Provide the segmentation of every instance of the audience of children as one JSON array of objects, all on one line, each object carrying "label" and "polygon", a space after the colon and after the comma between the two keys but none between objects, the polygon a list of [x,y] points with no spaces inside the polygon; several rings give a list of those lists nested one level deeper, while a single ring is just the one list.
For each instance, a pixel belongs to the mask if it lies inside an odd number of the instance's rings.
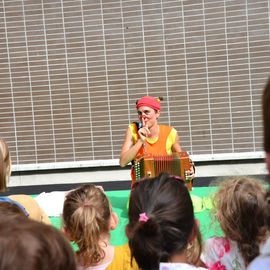
[{"label": "audience of children", "polygon": [[[18,194],[14,195],[11,195],[7,197],[0,197],[1,200],[9,200],[9,203],[13,201],[21,205],[22,208],[28,213],[29,217],[33,219],[44,223],[51,224],[50,220],[47,215],[34,199],[30,196],[23,194]],[[4,139],[0,139],[0,192],[6,191],[9,179],[11,172],[11,160],[8,146]]]},{"label": "audience of children", "polygon": [[191,263],[188,253],[189,246],[198,238],[199,231],[197,223],[195,219],[192,202],[189,191],[182,180],[177,177],[168,175],[167,173],[163,173],[156,177],[145,180],[138,181],[134,185],[130,195],[128,214],[129,222],[126,227],[126,232],[132,256],[137,262],[140,269],[146,270],[159,269],[160,262],[167,262],[178,263],[179,269],[206,269],[192,265],[199,262],[200,251]]},{"label": "audience of children", "polygon": [[[112,208],[108,199],[101,187],[90,184],[83,185],[78,188],[67,193],[64,203],[63,212],[63,230],[68,239],[76,243],[78,247],[76,257],[70,244],[61,232],[53,227],[43,223],[50,223],[49,218],[34,199],[27,195],[22,194],[5,197],[0,197],[0,270],[104,270],[125,270],[140,269],[145,270],[168,269],[204,269],[241,270],[270,269],[270,193],[267,189],[264,182],[248,177],[232,177],[223,181],[213,197],[214,214],[220,225],[225,237],[214,237],[206,240],[201,247],[199,226],[194,217],[194,211],[190,194],[183,181],[178,177],[163,173],[157,177],[139,180],[133,185],[130,196],[128,214],[129,221],[126,227],[126,233],[128,240],[128,244],[115,247],[110,244],[110,233],[117,225],[118,219]],[[4,140],[0,138],[0,191],[5,191],[11,172],[11,161],[8,146]],[[270,120],[270,79],[265,89],[263,106],[264,118],[264,145],[266,153],[266,161],[270,172],[270,132],[267,125]]]},{"label": "audience of children", "polygon": [[14,204],[3,202],[0,205],[0,257],[0,270],[76,270],[76,263],[74,253],[70,244],[62,233],[51,225],[46,224],[27,218],[21,208]]},{"label": "audience of children", "polygon": [[266,241],[268,234],[268,228],[265,216],[266,202],[265,198],[267,190],[264,183],[255,179],[246,177],[233,177],[223,181],[214,196],[213,200],[215,217],[219,222],[225,237],[216,237],[210,238],[205,241],[202,256],[202,261],[206,264],[209,269],[221,269],[225,270],[240,269],[245,269],[248,265],[259,253],[261,245]]},{"label": "audience of children", "polygon": [[119,246],[115,247],[110,245],[110,231],[116,227],[118,222],[118,218],[116,214],[112,212],[112,208],[108,199],[104,192],[101,188],[91,184],[87,184],[69,192],[66,196],[63,209],[63,230],[70,240],[75,242],[78,246],[77,259],[79,266],[78,270],[86,269],[88,270],[92,269],[99,270],[105,269],[114,270],[119,270],[138,269],[136,262],[131,260],[130,251],[128,245]]}]

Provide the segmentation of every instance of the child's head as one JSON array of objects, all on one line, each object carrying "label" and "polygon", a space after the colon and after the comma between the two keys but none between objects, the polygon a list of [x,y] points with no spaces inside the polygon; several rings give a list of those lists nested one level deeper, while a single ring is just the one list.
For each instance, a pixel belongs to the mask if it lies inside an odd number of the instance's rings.
[{"label": "child's head", "polygon": [[[109,236],[110,230],[115,228],[117,221],[115,216],[112,212],[111,206],[109,201],[103,190],[101,188],[91,184],[86,184],[68,193],[65,200],[63,210],[63,227],[70,239],[78,245],[79,249],[78,254],[83,261],[84,265],[98,264],[104,257],[106,255],[100,245],[103,239],[103,236]],[[106,242],[102,244],[109,245]]]},{"label": "child's head", "polygon": [[0,191],[5,191],[7,186],[8,180],[11,173],[11,162],[8,145],[7,144],[3,139],[0,139]]},{"label": "child's head", "polygon": [[265,214],[267,218],[267,224],[270,232],[270,191],[269,186],[267,191],[266,198],[266,208],[265,210],[266,214]]},{"label": "child's head", "polygon": [[6,197],[0,197],[0,220],[6,219],[7,217],[11,217],[22,216],[26,218],[29,216],[25,209],[20,205]]},{"label": "child's head", "polygon": [[214,196],[214,212],[226,237],[237,242],[244,260],[247,265],[248,263],[259,254],[259,244],[266,238],[267,232],[267,219],[265,214],[266,208],[266,188],[262,182],[252,178],[242,176],[238,177],[234,177],[223,181]]},{"label": "child's head", "polygon": [[11,218],[5,219],[1,219],[0,226],[0,270],[68,270],[76,270],[76,265],[74,253],[70,244],[61,232],[52,226],[26,218],[22,216],[14,216],[12,220]]},{"label": "child's head", "polygon": [[139,181],[135,183],[134,188],[131,192],[128,212],[129,222],[126,228],[127,237],[128,237],[132,255],[134,256],[140,268],[145,269],[159,269],[159,262],[167,262],[171,260],[173,256],[184,253],[188,245],[195,237],[198,229],[195,221],[193,207],[189,192],[182,180],[177,177],[171,176],[163,172],[157,177]]},{"label": "child's head", "polygon": [[[263,93],[262,97],[262,101],[263,121],[264,142],[264,149],[266,153],[266,154],[270,154],[270,112],[270,77],[269,77],[266,83]],[[269,167],[270,169],[270,164]]]}]

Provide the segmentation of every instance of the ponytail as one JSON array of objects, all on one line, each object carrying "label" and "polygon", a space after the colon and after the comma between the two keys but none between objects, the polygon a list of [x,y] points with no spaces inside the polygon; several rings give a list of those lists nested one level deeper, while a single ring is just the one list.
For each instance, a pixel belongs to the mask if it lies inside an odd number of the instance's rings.
[{"label": "ponytail", "polygon": [[[72,240],[77,244],[79,249],[77,253],[84,266],[90,266],[98,263],[105,257],[105,253],[100,244],[101,234],[109,234],[109,225],[111,213],[111,207],[108,198],[102,190],[94,185],[88,184],[89,185],[84,185],[75,190],[71,191],[66,197],[63,210],[63,220],[65,229],[69,233]],[[109,243],[105,243],[106,246]]]},{"label": "ponytail", "polygon": [[132,257],[136,257],[135,258],[138,264],[145,266],[141,269],[159,269],[159,261],[168,261],[168,254],[162,252],[163,240],[160,225],[156,222],[155,222],[154,218],[149,218],[148,222],[139,222],[139,221],[135,224],[133,230],[131,224],[127,225],[127,232],[132,231],[132,236],[129,240],[129,244],[131,251]]},{"label": "ponytail", "polygon": [[126,233],[128,238],[132,256],[133,256],[142,270],[152,270],[159,269],[160,262],[168,262],[173,254],[185,252],[191,237],[195,223],[192,201],[189,193],[183,181],[179,178],[163,173],[157,177],[136,182],[133,187],[130,198],[128,214],[129,222],[126,228]]}]

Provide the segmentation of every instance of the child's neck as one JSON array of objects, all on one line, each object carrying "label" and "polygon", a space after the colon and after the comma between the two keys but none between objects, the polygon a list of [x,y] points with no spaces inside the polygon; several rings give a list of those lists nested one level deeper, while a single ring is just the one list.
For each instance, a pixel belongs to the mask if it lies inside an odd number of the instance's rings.
[{"label": "child's neck", "polygon": [[100,239],[99,242],[99,246],[104,250],[105,256],[99,263],[99,264],[103,264],[112,261],[114,254],[114,247],[110,245],[110,234],[102,234]]},{"label": "child's neck", "polygon": [[186,252],[181,252],[183,253],[178,253],[171,256],[170,258],[170,262],[173,263],[184,263],[189,264],[187,257],[185,253]]},{"label": "child's neck", "polygon": [[154,138],[159,137],[159,125],[157,124],[154,125],[150,127],[152,128],[149,129],[151,133],[149,136],[150,138]]},{"label": "child's neck", "polygon": [[110,244],[110,234],[108,233],[104,233],[102,234],[101,235],[99,241],[99,243],[100,247],[104,248],[105,246],[109,246]]}]

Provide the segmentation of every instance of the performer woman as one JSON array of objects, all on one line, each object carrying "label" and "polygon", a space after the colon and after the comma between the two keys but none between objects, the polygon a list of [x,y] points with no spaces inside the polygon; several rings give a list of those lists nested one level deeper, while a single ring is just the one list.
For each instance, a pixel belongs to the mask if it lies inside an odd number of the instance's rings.
[{"label": "performer woman", "polygon": [[[163,98],[156,98],[152,96],[145,96],[136,101],[136,107],[139,119],[139,123],[133,123],[128,126],[121,152],[120,159],[120,166],[122,167],[126,166],[129,162],[133,161],[146,153],[156,155],[170,155],[174,152],[181,152],[180,141],[179,136],[175,128],[165,125],[158,125],[158,119],[160,115],[161,106],[160,102]],[[190,178],[194,178],[194,174],[193,163],[188,173]],[[134,172],[132,169],[131,175],[133,180],[135,179]]]}]

